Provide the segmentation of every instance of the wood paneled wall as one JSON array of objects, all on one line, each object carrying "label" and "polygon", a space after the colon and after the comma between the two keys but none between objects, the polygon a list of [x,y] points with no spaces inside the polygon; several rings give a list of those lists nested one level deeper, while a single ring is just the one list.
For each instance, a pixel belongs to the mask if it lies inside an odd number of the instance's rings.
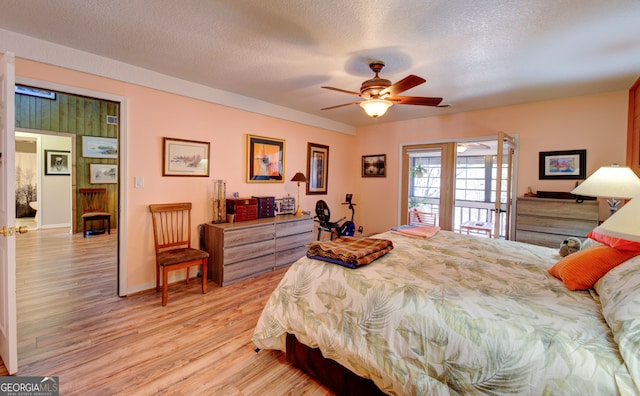
[{"label": "wood paneled wall", "polygon": [[629,91],[629,113],[628,128],[627,151],[627,165],[640,177],[640,77]]},{"label": "wood paneled wall", "polygon": [[111,226],[117,229],[118,223],[118,184],[90,184],[90,164],[118,164],[118,159],[86,158],[82,156],[83,136],[92,136],[119,139],[119,125],[107,125],[106,120],[106,115],[119,117],[119,103],[56,92],[55,100],[20,94],[15,94],[16,128],[68,133],[77,135],[74,162],[76,164],[75,179],[72,183],[75,195],[73,212],[75,220],[74,230],[82,230],[81,209],[77,189],[87,187],[105,187],[108,192],[108,203],[109,211],[112,215]]}]

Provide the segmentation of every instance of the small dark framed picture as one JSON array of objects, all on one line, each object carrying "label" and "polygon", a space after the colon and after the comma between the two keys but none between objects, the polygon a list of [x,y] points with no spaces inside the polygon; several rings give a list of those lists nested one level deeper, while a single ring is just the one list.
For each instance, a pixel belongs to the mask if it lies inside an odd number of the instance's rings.
[{"label": "small dark framed picture", "polygon": [[386,154],[381,154],[377,155],[368,155],[362,156],[362,177],[386,177]]},{"label": "small dark framed picture", "polygon": [[71,155],[70,151],[45,150],[45,175],[71,175]]},{"label": "small dark framed picture", "polygon": [[539,179],[571,179],[576,180],[585,179],[586,175],[586,150],[580,150],[539,152]]}]

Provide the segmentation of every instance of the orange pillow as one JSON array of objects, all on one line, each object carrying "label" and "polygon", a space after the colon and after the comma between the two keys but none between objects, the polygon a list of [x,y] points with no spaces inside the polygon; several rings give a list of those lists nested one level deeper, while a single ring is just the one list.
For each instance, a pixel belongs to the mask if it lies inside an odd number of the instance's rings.
[{"label": "orange pillow", "polygon": [[611,247],[602,245],[604,246],[595,246],[569,255],[561,259],[552,267],[547,271],[553,276],[563,281],[566,287],[571,290],[586,290],[590,288],[603,276],[610,270],[625,261],[637,255],[640,255],[640,251],[626,251],[615,249]]},{"label": "orange pillow", "polygon": [[636,242],[624,239],[603,234],[597,231],[597,228],[588,233],[587,237],[609,246],[620,250],[633,251],[640,252],[640,242]]}]

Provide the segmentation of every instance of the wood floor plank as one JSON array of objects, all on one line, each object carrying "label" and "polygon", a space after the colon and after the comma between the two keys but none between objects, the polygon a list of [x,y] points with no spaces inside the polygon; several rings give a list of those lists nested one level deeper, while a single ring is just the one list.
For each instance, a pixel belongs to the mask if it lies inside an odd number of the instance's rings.
[{"label": "wood floor plank", "polygon": [[[288,363],[280,351],[256,351],[251,336],[263,306],[287,269],[282,269],[224,287],[208,282],[209,293],[202,295],[198,278],[186,285],[182,282],[170,285],[168,306],[160,305],[160,293],[152,291],[123,298],[116,296],[117,274],[117,233],[82,238],[81,234],[71,235],[64,229],[31,231],[17,239],[17,289],[19,376],[52,375],[60,377],[60,395],[102,394],[153,395],[157,394],[178,395],[333,395],[328,389]],[[3,365],[0,375],[8,375]]]}]

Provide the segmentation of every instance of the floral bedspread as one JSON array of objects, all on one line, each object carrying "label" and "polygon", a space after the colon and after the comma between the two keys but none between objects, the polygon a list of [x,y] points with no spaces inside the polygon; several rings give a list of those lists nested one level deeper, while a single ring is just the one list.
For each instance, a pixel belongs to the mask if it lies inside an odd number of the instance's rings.
[{"label": "floral bedspread", "polygon": [[426,240],[408,237],[389,232],[377,236],[393,242],[394,250],[370,264],[353,269],[304,257],[293,264],[269,299],[254,332],[253,341],[260,348],[285,350],[286,333],[293,333],[304,345],[320,348],[325,357],[335,360],[358,375],[372,379],[385,393],[401,395],[594,395],[639,394],[637,388],[601,311],[600,300],[595,291],[571,291],[546,272],[560,257],[555,249],[440,231],[437,235]]}]

